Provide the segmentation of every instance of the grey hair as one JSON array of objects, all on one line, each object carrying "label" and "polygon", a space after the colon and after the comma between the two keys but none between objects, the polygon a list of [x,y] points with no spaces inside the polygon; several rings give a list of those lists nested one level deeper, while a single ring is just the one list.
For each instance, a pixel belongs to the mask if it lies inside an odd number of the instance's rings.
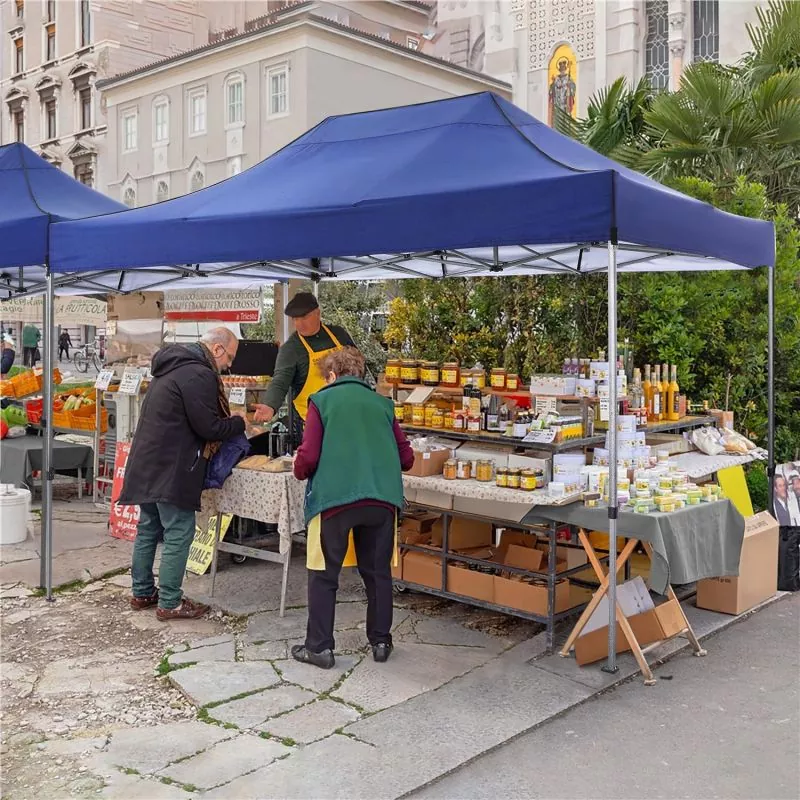
[{"label": "grey hair", "polygon": [[216,327],[206,332],[201,338],[201,342],[210,346],[215,344],[219,344],[225,347],[232,341],[236,341],[236,336],[231,330],[225,327]]}]

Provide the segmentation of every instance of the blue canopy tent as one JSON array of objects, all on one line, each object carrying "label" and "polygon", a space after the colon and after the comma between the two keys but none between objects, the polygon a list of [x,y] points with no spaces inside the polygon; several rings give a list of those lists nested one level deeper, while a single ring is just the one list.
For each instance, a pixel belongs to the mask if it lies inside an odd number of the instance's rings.
[{"label": "blue canopy tent", "polygon": [[[609,272],[609,354],[617,351],[616,289],[618,272],[723,269],[770,267],[770,326],[772,322],[775,247],[772,223],[729,215],[627,169],[556,132],[503,99],[486,93],[423,104],[329,118],[271,157],[243,173],[204,190],[154,206],[53,226],[50,257],[53,270],[76,282],[85,271],[155,269],[165,264],[180,264],[194,275],[243,279],[352,279]],[[616,458],[612,455],[609,503],[611,562],[616,560]],[[615,666],[615,576],[611,569],[609,666]],[[770,327],[770,470],[772,462],[772,331]],[[610,408],[616,413],[616,383],[611,381]],[[616,453],[616,427],[612,419],[610,433],[612,453]]]}]

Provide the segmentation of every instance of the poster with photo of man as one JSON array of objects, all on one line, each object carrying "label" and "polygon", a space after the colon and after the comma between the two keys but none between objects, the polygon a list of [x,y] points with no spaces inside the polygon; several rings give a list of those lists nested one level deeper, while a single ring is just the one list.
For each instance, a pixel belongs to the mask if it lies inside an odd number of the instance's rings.
[{"label": "poster with photo of man", "polygon": [[791,462],[777,467],[774,484],[774,506],[775,516],[781,527],[800,527],[800,462]]}]

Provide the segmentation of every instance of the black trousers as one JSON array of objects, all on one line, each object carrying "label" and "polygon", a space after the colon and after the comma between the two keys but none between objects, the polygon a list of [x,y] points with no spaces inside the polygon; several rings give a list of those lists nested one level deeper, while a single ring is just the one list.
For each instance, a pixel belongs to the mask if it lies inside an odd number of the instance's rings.
[{"label": "black trousers", "polygon": [[23,348],[23,360],[24,366],[33,368],[35,365],[35,356],[37,348],[35,347],[27,347],[27,346]]},{"label": "black trousers", "polygon": [[69,360],[69,347],[67,346],[59,346],[59,360],[61,360],[61,357],[62,353],[66,353],[67,360]]},{"label": "black trousers", "polygon": [[348,533],[352,528],[359,572],[366,588],[367,600],[366,632],[370,644],[391,643],[391,628],[393,616],[391,563],[394,545],[394,512],[385,507],[375,506],[362,506],[343,511],[321,523],[321,542],[326,564],[325,571],[310,570],[308,574],[308,598],[309,614],[305,646],[310,652],[318,653],[327,649],[335,650],[334,629],[336,597],[339,576],[348,545]]}]

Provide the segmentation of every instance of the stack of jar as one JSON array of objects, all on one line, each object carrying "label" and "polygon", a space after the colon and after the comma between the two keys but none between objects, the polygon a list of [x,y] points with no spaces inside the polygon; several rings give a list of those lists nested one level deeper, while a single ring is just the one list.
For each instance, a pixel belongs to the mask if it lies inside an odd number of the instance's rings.
[{"label": "stack of jar", "polygon": [[480,460],[474,461],[463,459],[458,459],[452,458],[445,462],[443,470],[443,477],[447,480],[467,480],[474,479],[480,482],[491,482],[494,474],[494,463],[490,460]]},{"label": "stack of jar", "polygon": [[531,469],[501,468],[496,471],[496,486],[504,488],[521,489],[525,491],[532,491],[543,488],[545,484],[545,480],[544,471],[540,469]]},{"label": "stack of jar", "polygon": [[[387,361],[385,372],[385,380],[390,384],[437,386],[445,388],[458,388],[473,385],[480,389],[486,388],[487,384],[486,370],[480,364],[470,369],[461,369],[459,362],[445,362],[441,364],[435,361],[421,361],[414,359],[400,359],[394,358]],[[495,368],[490,372],[489,384],[491,388],[500,391],[517,391],[519,387],[519,376],[515,373],[510,373],[502,368]]]}]

